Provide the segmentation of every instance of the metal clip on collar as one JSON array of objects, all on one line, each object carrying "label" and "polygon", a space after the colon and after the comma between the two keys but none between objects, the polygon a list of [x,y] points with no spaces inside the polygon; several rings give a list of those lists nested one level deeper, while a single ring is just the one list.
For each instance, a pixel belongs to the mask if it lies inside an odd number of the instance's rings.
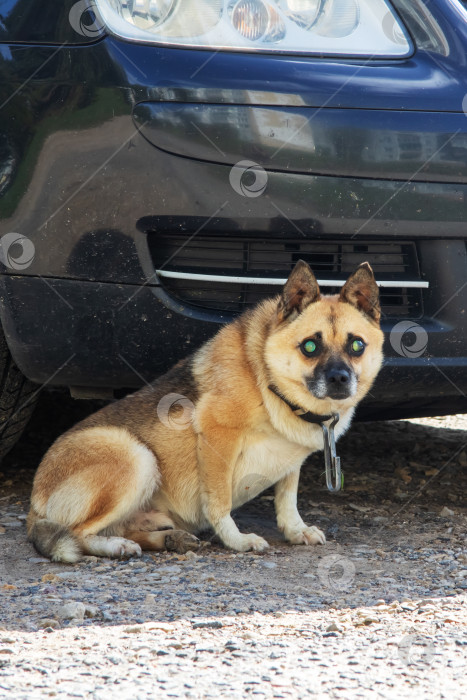
[{"label": "metal clip on collar", "polygon": [[339,413],[333,413],[333,418],[328,427],[322,422],[321,427],[323,432],[326,484],[329,491],[335,493],[341,490],[341,471],[340,458],[336,453],[334,430],[335,426],[339,420]]}]

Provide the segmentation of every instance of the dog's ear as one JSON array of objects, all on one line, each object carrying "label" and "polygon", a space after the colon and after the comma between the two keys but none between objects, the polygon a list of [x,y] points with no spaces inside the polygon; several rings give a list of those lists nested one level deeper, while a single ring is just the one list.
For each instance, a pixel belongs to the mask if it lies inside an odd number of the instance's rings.
[{"label": "dog's ear", "polygon": [[320,299],[320,290],[316,279],[311,269],[307,263],[300,259],[293,269],[283,289],[278,308],[278,317],[279,323],[293,316],[294,317],[300,313],[310,304]]},{"label": "dog's ear", "polygon": [[375,280],[374,274],[372,269],[368,262],[363,262],[357,269],[348,279],[341,290],[339,300],[351,304],[371,318],[374,322],[379,323],[381,315],[379,296],[379,290]]}]

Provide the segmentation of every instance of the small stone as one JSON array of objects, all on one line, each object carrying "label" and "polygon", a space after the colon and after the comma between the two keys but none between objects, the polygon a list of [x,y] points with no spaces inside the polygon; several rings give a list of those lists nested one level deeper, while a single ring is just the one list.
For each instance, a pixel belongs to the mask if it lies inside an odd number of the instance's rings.
[{"label": "small stone", "polygon": [[173,628],[171,624],[162,622],[157,622],[159,623],[153,623],[149,629],[149,630],[153,630],[162,631],[166,633],[173,631]]},{"label": "small stone", "polygon": [[333,622],[326,628],[326,632],[338,632],[341,630],[335,622]]},{"label": "small stone", "polygon": [[195,552],[190,550],[186,552],[184,556],[185,560],[194,560],[198,559],[198,554]]},{"label": "small stone", "polygon": [[60,607],[58,613],[62,619],[83,620],[85,615],[86,607],[82,602],[71,601]]},{"label": "small stone", "polygon": [[44,557],[30,557],[28,560],[28,562],[35,564],[40,563],[50,563],[50,560]]},{"label": "small stone", "polygon": [[354,511],[365,513],[371,510],[371,508],[369,507],[362,506],[351,503],[348,503],[347,506],[353,510],[356,510]]},{"label": "small stone", "polygon": [[440,512],[439,515],[442,517],[449,517],[454,515],[455,514],[454,511],[445,506],[444,506]]},{"label": "small stone", "polygon": [[218,620],[211,620],[207,621],[204,621],[192,622],[193,629],[200,629],[204,628],[219,629],[223,627],[223,623]]},{"label": "small stone", "polygon": [[56,574],[58,578],[63,580],[70,579],[74,579],[79,577],[82,576],[82,572],[78,570],[66,570],[68,571],[58,572]]},{"label": "small stone", "polygon": [[403,602],[402,601],[401,606],[402,611],[407,612],[411,612],[415,610],[417,608],[410,603]]},{"label": "small stone", "polygon": [[272,569],[277,567],[277,565],[275,562],[269,561],[266,560],[261,562],[263,567],[265,568]]},{"label": "small stone", "polygon": [[100,616],[100,609],[95,605],[89,604],[85,604],[85,609],[84,616],[87,618],[95,618]]},{"label": "small stone", "polygon": [[51,618],[45,618],[40,621],[40,628],[44,629],[49,628],[51,628],[56,629],[60,627],[60,624],[58,620]]}]

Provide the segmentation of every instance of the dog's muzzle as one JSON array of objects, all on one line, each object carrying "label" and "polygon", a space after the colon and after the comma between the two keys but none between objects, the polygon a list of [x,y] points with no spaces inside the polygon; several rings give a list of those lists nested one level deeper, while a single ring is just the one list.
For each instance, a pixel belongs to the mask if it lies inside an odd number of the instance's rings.
[{"label": "dog's muzzle", "polygon": [[315,397],[320,399],[329,398],[340,400],[348,398],[354,395],[357,387],[357,383],[355,375],[352,369],[343,362],[330,362],[319,370],[315,370],[315,375],[307,380],[307,385],[309,390]]}]

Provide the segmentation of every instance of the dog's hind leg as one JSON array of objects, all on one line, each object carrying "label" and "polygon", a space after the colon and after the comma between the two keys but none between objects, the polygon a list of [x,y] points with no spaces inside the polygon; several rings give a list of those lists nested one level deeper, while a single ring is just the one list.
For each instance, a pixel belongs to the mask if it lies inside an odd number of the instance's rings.
[{"label": "dog's hind leg", "polygon": [[171,516],[164,512],[152,509],[145,511],[140,511],[134,514],[131,519],[125,525],[125,531],[147,531],[170,530],[177,528]]},{"label": "dog's hind leg", "polygon": [[57,561],[75,562],[82,553],[113,557],[125,557],[142,554],[140,546],[136,543],[116,535],[121,535],[124,529],[123,524],[144,507],[158,486],[160,478],[155,455],[126,430],[114,427],[96,427],[70,433],[53,445],[40,466],[36,477],[32,498],[32,507],[28,522],[28,535],[39,551]]},{"label": "dog's hind leg", "polygon": [[191,550],[195,550],[199,548],[199,540],[195,536],[184,530],[178,529],[175,523],[172,519],[169,514],[155,510],[137,512],[126,525],[123,533],[124,537],[137,543],[144,550],[162,550],[175,551],[181,554]]}]

